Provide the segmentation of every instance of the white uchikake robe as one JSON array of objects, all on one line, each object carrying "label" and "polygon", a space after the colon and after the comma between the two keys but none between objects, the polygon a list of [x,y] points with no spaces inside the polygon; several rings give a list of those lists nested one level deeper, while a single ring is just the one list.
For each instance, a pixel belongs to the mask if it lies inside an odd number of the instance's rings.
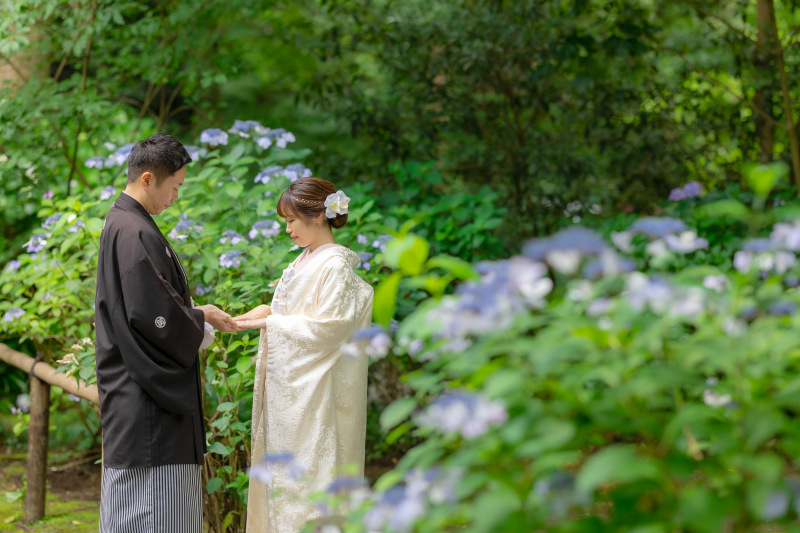
[{"label": "white uchikake robe", "polygon": [[[298,483],[289,477],[285,468],[276,468],[275,479],[268,485],[251,478],[248,497],[247,533],[288,533],[297,531],[317,514],[307,498],[309,494],[326,488],[346,465],[356,465],[348,474],[363,475],[365,446],[367,390],[367,357],[353,359],[340,355],[339,348],[357,331],[371,324],[373,289],[353,271],[360,261],[356,254],[342,245],[320,249],[296,275],[293,263],[285,271],[277,287],[266,329],[261,334],[256,366],[252,424],[251,465],[259,464],[265,455],[291,451],[297,460],[308,468],[305,479]],[[282,488],[279,496],[270,499],[269,491]]]}]

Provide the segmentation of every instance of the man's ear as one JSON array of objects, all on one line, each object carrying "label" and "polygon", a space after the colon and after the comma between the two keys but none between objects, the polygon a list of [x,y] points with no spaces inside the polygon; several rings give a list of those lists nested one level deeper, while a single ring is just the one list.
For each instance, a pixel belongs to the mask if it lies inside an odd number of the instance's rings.
[{"label": "man's ear", "polygon": [[156,184],[155,180],[155,176],[149,171],[145,171],[140,177],[139,179],[142,190],[146,192],[148,191],[150,187],[154,187]]}]

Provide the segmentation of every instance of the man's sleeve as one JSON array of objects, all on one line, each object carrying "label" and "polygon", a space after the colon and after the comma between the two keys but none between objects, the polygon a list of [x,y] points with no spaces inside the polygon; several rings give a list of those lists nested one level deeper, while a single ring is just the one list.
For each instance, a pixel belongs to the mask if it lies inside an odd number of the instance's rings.
[{"label": "man's sleeve", "polygon": [[196,399],[193,387],[187,385],[196,380],[196,366],[199,347],[203,339],[204,312],[185,305],[183,300],[159,272],[150,257],[143,257],[122,277],[122,296],[112,318],[116,329],[120,334],[119,340],[122,357],[133,380],[153,398],[163,409],[180,414],[189,414],[196,412]]}]

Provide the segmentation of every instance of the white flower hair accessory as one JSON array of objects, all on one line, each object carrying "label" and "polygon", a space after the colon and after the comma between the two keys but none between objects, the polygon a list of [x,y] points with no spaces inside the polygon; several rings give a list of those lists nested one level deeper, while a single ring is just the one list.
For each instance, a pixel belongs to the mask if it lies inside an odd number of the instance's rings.
[{"label": "white flower hair accessory", "polygon": [[339,215],[348,213],[348,209],[350,198],[345,195],[343,191],[340,190],[335,193],[329,195],[324,202],[326,209],[326,218],[333,218]]}]

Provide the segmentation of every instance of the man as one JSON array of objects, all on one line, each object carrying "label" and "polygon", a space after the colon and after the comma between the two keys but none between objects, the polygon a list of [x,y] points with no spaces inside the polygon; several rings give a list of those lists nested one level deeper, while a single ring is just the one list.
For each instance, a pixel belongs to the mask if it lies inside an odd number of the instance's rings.
[{"label": "man", "polygon": [[178,257],[150,215],[160,214],[176,200],[191,158],[181,143],[167,134],[155,134],[135,144],[128,158],[127,185],[110,210],[101,235],[97,274],[96,311],[96,363],[103,436],[103,467],[100,532],[202,532],[201,467],[206,449],[198,350],[204,338],[204,322],[221,331],[237,331],[232,317],[213,305],[193,306],[187,279]]}]

